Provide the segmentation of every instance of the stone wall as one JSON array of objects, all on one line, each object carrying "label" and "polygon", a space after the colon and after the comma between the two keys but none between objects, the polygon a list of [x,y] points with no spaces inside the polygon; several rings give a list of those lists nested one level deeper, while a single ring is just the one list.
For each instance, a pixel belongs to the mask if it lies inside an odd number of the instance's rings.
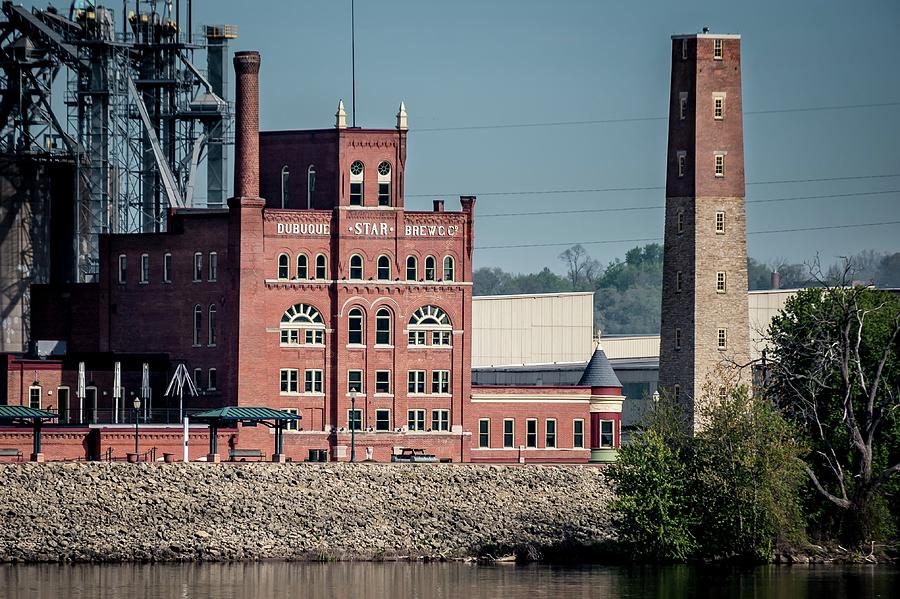
[{"label": "stone wall", "polygon": [[62,463],[0,466],[0,561],[149,561],[272,559],[378,559],[434,557],[459,558],[475,555],[486,548],[567,547],[573,552],[608,540],[611,535],[607,507],[612,495],[604,472],[594,467],[463,465],[291,464],[249,464],[212,466],[207,464],[158,464]]}]

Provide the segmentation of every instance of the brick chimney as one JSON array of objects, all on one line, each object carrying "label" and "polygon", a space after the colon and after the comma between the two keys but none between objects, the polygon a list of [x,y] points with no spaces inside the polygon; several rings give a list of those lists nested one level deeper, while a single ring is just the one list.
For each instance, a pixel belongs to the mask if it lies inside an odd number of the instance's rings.
[{"label": "brick chimney", "polygon": [[259,198],[259,80],[260,56],[258,51],[241,51],[235,53],[233,61],[235,72],[235,145],[234,198]]},{"label": "brick chimney", "polygon": [[780,274],[776,271],[772,271],[771,276],[771,280],[770,289],[780,289],[781,287]]},{"label": "brick chimney", "polygon": [[445,205],[444,200],[440,199],[436,199],[434,200],[433,201],[433,211],[436,212],[444,212],[444,207]]}]

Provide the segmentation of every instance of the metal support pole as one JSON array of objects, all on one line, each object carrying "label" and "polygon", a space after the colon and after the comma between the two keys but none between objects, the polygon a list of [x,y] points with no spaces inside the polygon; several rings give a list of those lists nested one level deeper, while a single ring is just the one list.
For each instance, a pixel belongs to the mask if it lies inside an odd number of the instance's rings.
[{"label": "metal support pole", "polygon": [[36,456],[41,453],[41,420],[36,418],[34,421],[33,444],[33,452]]},{"label": "metal support pole", "polygon": [[189,462],[188,435],[189,435],[189,421],[188,417],[184,417],[183,422],[183,460],[185,463]]},{"label": "metal support pole", "polygon": [[356,426],[355,409],[356,391],[351,392],[351,418],[349,423],[351,430],[351,446],[350,463],[355,462],[355,432]]},{"label": "metal support pole", "polygon": [[139,408],[134,408],[135,420],[135,452],[137,461],[139,461]]}]

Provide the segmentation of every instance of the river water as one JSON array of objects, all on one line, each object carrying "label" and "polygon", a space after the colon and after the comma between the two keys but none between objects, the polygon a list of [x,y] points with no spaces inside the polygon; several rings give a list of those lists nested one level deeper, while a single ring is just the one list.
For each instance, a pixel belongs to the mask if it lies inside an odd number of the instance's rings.
[{"label": "river water", "polygon": [[296,597],[338,599],[364,598],[383,599],[565,598],[572,599],[600,597],[621,598],[653,597],[660,598],[701,597],[858,599],[868,597],[900,597],[900,570],[885,566],[768,566],[744,568],[676,566],[595,566],[575,567],[495,565],[483,566],[461,563],[328,563],[264,562],[220,564],[30,565],[0,565],[0,599],[101,599],[284,598]]}]

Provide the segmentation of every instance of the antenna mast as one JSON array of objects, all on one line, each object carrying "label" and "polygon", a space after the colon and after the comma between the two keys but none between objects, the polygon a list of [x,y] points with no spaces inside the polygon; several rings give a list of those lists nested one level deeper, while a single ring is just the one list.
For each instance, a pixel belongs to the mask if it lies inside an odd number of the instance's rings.
[{"label": "antenna mast", "polygon": [[356,122],[355,118],[356,114],[355,107],[355,0],[351,0],[351,59],[352,81],[352,99],[351,103],[352,121],[352,127],[356,128]]}]

